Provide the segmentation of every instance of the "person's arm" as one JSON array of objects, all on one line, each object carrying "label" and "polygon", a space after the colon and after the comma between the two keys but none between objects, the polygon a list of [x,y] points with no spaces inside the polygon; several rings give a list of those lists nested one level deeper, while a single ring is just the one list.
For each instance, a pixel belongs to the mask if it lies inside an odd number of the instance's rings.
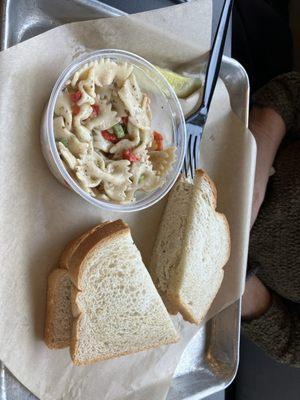
[{"label": "person's arm", "polygon": [[263,87],[253,96],[253,107],[250,114],[249,123],[250,130],[253,134],[257,144],[257,159],[255,179],[251,227],[255,221],[259,210],[264,198],[267,184],[273,162],[280,144],[287,131],[291,131],[300,129],[299,123],[300,105],[300,74],[296,72],[291,72],[279,76]]},{"label": "person's arm", "polygon": [[[268,181],[275,156],[282,140],[287,131],[300,130],[299,122],[300,108],[300,73],[289,73],[276,78],[258,92],[254,97],[254,105],[250,114],[249,125],[257,144],[257,158],[252,209],[251,228],[255,221],[264,198]],[[300,318],[298,313],[285,305],[285,301],[278,296],[273,294],[256,276],[251,276],[246,282],[242,303],[243,329],[247,336],[255,342],[269,354],[279,361],[293,365],[300,366]]]},{"label": "person's arm", "polygon": [[277,151],[282,140],[286,133],[286,129],[284,121],[280,115],[274,110],[268,107],[264,107],[254,106],[251,111],[249,121],[249,127],[256,141],[257,147],[257,154],[254,186],[253,199],[251,221],[251,228],[257,217],[259,210],[264,199],[267,185],[271,170]]},{"label": "person's arm", "polygon": [[[298,305],[286,301],[276,294],[271,294],[268,290],[269,294],[267,296],[271,304],[264,311],[259,304],[259,309],[263,311],[262,315],[253,318],[253,314],[250,315],[250,319],[244,319],[242,325],[242,331],[249,339],[253,341],[270,356],[279,362],[288,364],[296,367],[300,367],[300,310],[296,308]],[[257,296],[262,297],[261,293]]]},{"label": "person's arm", "polygon": [[245,320],[250,320],[262,316],[270,307],[272,303],[272,296],[270,292],[262,282],[254,274],[248,278],[246,282],[245,289],[242,299],[242,318]]}]

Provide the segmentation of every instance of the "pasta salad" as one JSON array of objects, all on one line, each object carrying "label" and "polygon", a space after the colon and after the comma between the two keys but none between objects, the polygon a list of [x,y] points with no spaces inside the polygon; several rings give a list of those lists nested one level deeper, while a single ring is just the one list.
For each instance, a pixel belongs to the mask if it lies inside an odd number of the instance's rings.
[{"label": "pasta salad", "polygon": [[163,135],[159,132],[153,131],[151,127],[151,110],[150,99],[147,93],[143,93],[138,83],[131,64],[124,62],[120,63],[107,58],[103,58],[86,64],[78,70],[67,83],[58,97],[55,107],[53,124],[57,149],[67,171],[86,192],[92,196],[104,200],[119,203],[126,203],[135,202],[138,191],[151,192],[164,184],[166,176],[170,170],[175,159],[175,147],[165,148]]}]

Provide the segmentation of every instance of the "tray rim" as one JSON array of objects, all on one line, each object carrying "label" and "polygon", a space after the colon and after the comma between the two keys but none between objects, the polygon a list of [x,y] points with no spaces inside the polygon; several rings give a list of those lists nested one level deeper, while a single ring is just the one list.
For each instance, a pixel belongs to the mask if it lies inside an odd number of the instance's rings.
[{"label": "tray rim", "polygon": [[[0,51],[4,50],[19,43],[19,42],[14,43],[9,46],[9,11],[12,0],[2,0],[2,4],[0,6]],[[110,13],[110,17],[118,16],[127,15],[126,13],[101,1],[95,0],[71,0],[81,5],[85,5],[87,2],[91,8],[92,6],[96,9],[101,6],[102,10],[108,13]]]}]

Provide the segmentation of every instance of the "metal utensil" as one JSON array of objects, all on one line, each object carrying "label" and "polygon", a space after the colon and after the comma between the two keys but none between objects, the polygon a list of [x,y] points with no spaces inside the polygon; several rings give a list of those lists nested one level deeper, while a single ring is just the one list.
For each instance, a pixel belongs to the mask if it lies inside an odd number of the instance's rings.
[{"label": "metal utensil", "polygon": [[199,167],[200,161],[200,144],[208,114],[211,102],[219,74],[227,32],[234,0],[225,0],[219,21],[207,67],[202,101],[199,109],[191,116],[186,120],[187,136],[187,148],[183,166],[183,172],[186,177],[194,177],[195,170]]}]

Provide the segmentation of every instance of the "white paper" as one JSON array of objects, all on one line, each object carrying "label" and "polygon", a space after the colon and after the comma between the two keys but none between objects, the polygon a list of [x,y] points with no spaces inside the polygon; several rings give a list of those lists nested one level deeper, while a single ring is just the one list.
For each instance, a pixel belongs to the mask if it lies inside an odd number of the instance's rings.
[{"label": "white paper", "polygon": [[[39,138],[41,115],[55,81],[64,67],[84,52],[104,48],[118,48],[132,51],[163,67],[177,67],[184,63],[193,61],[210,49],[211,0],[200,0],[193,3],[138,15],[70,24],[55,29],[0,53],[0,146],[1,150],[0,165],[1,254],[0,311],[0,358],[16,377],[39,398],[45,400],[70,399],[100,400],[135,399],[158,400],[164,398],[174,370],[186,345],[197,329],[177,317],[172,318],[182,332],[182,339],[177,344],[84,367],[73,367],[67,349],[54,351],[47,348],[43,341],[47,278],[50,271],[57,266],[60,253],[69,240],[103,220],[122,218],[128,222],[146,265],[149,260],[165,200],[147,210],[132,214],[107,213],[95,208],[57,182],[49,171],[41,153]],[[253,140],[248,132],[230,110],[227,92],[220,84],[212,105],[209,121],[202,145],[203,166],[215,181],[219,192],[219,209],[227,215],[232,231],[232,256],[226,268],[224,282],[210,315],[236,300],[242,292],[247,249],[253,172],[254,148]]]}]

